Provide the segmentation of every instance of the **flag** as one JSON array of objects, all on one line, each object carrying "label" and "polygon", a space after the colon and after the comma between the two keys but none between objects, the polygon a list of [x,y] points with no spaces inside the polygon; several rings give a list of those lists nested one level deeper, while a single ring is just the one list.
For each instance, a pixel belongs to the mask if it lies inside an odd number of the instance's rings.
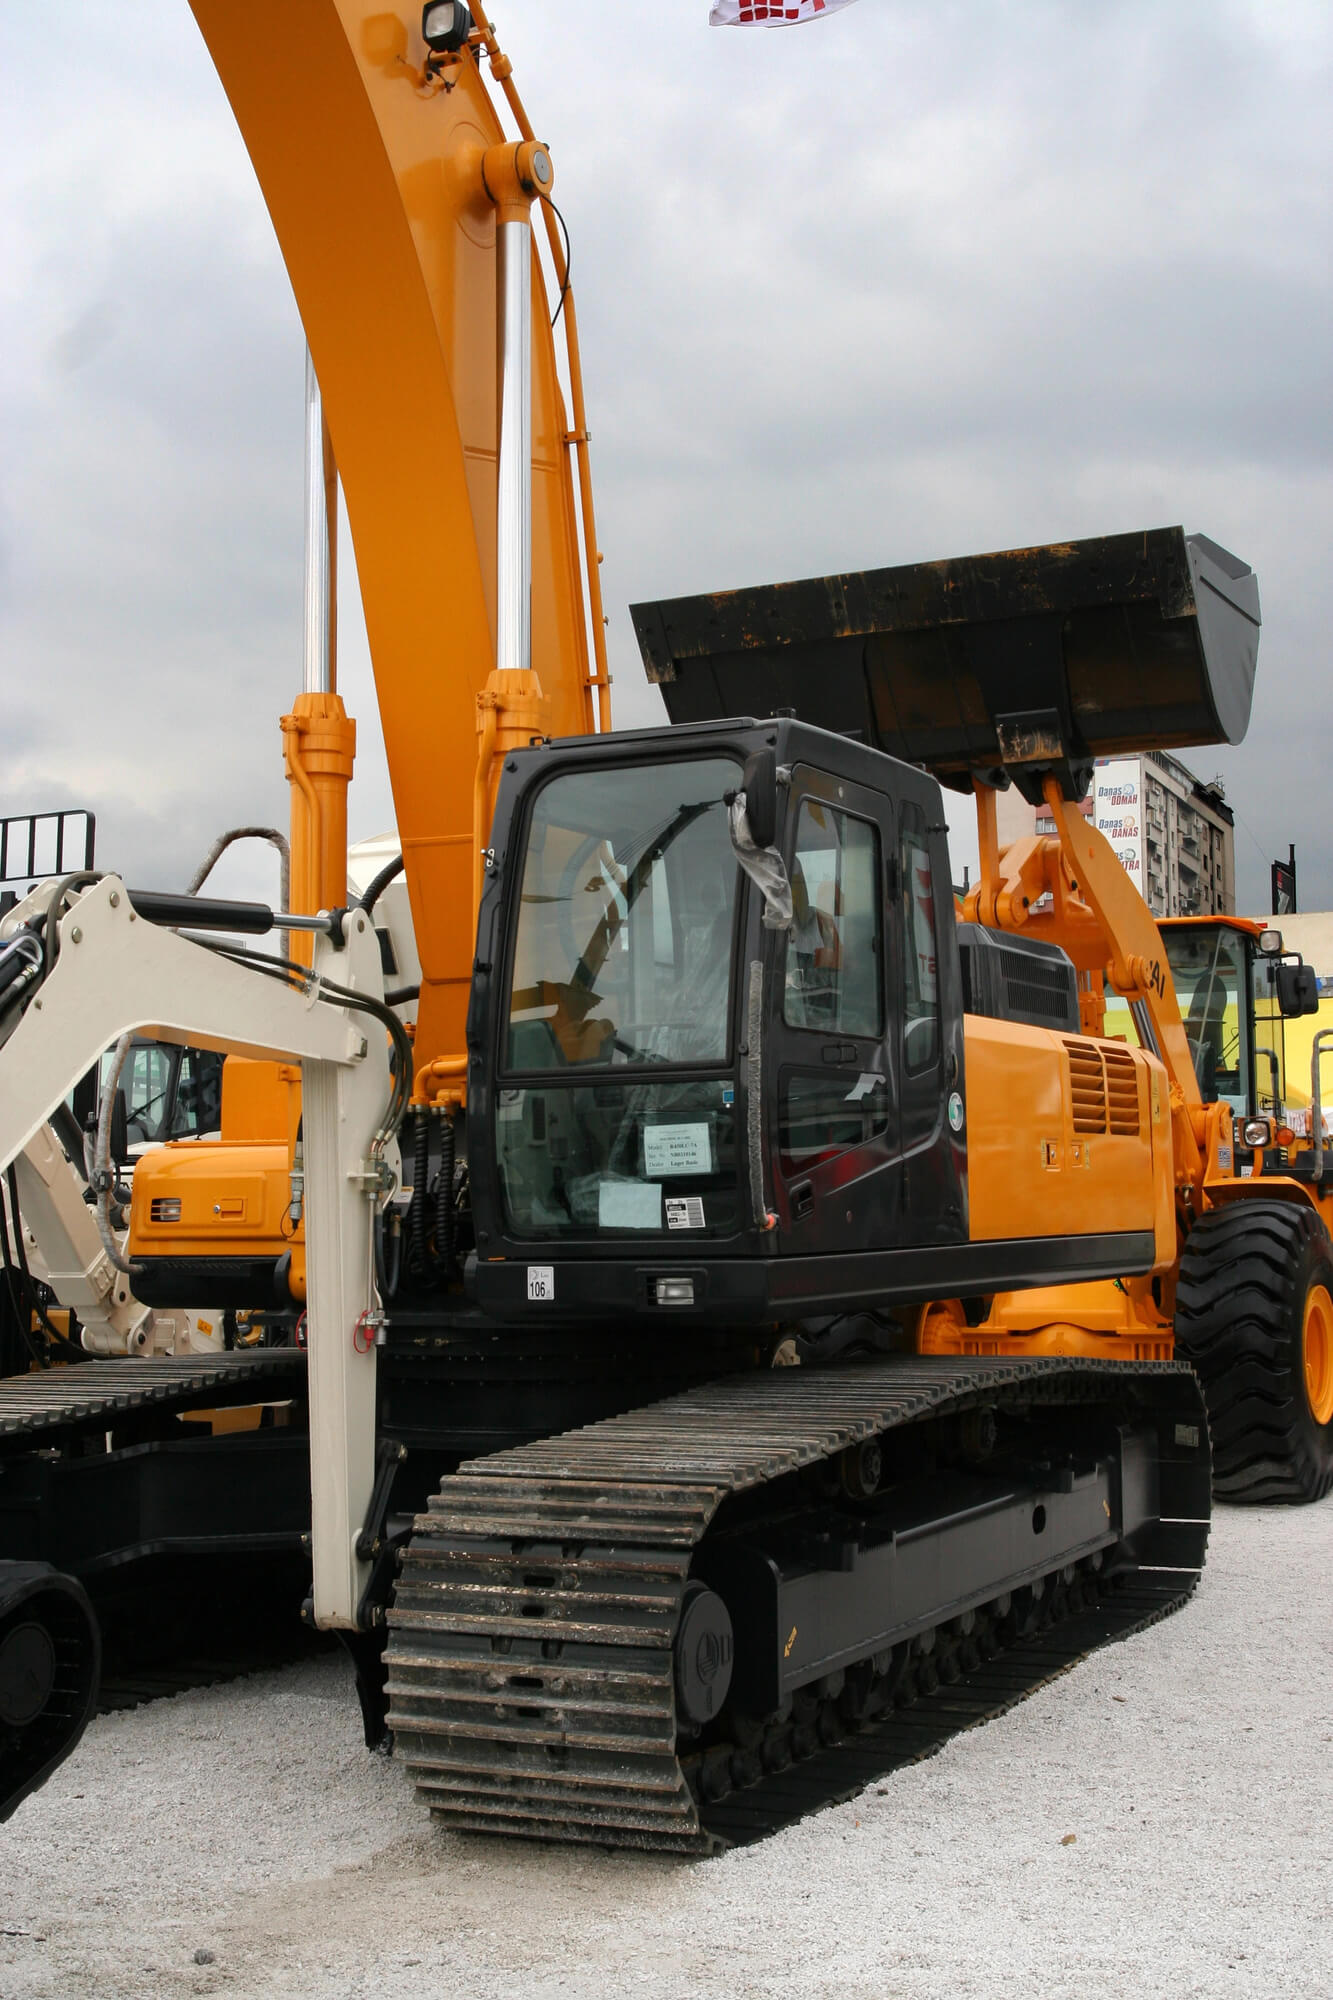
[{"label": "flag", "polygon": [[852,3],[852,0],[712,0],[708,22],[713,26],[790,25],[819,18]]}]

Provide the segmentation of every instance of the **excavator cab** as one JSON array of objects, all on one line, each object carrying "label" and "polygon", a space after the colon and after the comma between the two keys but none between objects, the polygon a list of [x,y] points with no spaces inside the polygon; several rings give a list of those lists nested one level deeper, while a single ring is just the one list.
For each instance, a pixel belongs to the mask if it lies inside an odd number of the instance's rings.
[{"label": "excavator cab", "polygon": [[[494,1320],[590,1321],[662,1317],[722,1328],[812,1322],[1018,1286],[1148,1271],[1156,1266],[1170,1147],[1145,1058],[1115,1048],[1070,1056],[1078,1019],[1073,966],[1059,949],[1022,947],[955,918],[941,790],[933,776],[852,738],[783,715],[532,746],[507,758],[497,805],[470,1010],[467,1154],[475,1250],[464,1271],[473,1300]],[[1087,1087],[1122,1102],[1076,1177],[1052,1178],[1051,1134],[1083,1114]],[[960,943],[1004,958],[1000,998],[966,987]]]},{"label": "excavator cab", "polygon": [[509,759],[499,801],[470,1026],[469,1154],[477,1248],[472,1284],[483,1307],[581,1314],[648,1309],[736,1320],[764,1316],[799,1283],[802,1311],[830,1311],[844,1298],[850,1266],[965,1240],[965,1140],[947,1113],[962,1084],[962,989],[939,788],[927,775],[833,733],[781,718],[536,746]]}]

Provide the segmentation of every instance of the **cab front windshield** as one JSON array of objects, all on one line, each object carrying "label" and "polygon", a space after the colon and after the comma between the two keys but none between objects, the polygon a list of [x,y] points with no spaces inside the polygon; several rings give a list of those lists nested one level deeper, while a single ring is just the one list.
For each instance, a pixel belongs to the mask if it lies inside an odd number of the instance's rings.
[{"label": "cab front windshield", "polygon": [[537,796],[530,821],[511,978],[506,1067],[511,1071],[545,1071],[573,1064],[719,1064],[728,1056],[732,944],[738,875],[722,796],[740,780],[734,760],[713,757],[660,765],[572,772],[550,781]]},{"label": "cab front windshield", "polygon": [[1215,930],[1171,929],[1166,932],[1167,949],[1180,1012],[1204,1103],[1227,1101],[1240,1117],[1248,1114],[1251,1103],[1250,1052],[1247,1013],[1248,1006],[1243,939],[1221,926]]},{"label": "cab front windshield", "polygon": [[741,777],[734,760],[714,757],[659,765],[571,772],[550,781],[534,800],[524,865],[510,986],[504,1080],[496,1096],[496,1158],[508,1226],[521,1239],[666,1237],[687,1249],[692,1239],[732,1235],[740,1224],[734,1087],[722,1065],[728,1061],[738,876],[723,799]]}]

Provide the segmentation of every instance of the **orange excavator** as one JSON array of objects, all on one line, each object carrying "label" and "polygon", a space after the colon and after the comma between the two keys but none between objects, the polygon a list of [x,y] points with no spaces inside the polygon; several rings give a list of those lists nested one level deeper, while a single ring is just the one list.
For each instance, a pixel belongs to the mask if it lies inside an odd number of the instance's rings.
[{"label": "orange excavator", "polygon": [[[132,1583],[142,1630],[207,1578],[286,1588],[352,1652],[368,1741],[391,1739],[431,1810],[459,1828],[699,1853],[764,1833],[998,1710],[1081,1654],[1182,1604],[1202,1566],[1210,1505],[1210,1434],[1200,1382],[1186,1361],[1136,1355],[1140,1326],[1162,1343],[1204,1228],[1284,1202],[1308,1233],[1286,1267],[1300,1346],[1329,1292],[1328,1238],[1312,1201],[1238,1176],[1229,1107],[1203,1102],[1158,935],[1107,846],[1072,809],[1095,755],[1125,742],[1236,739],[1247,723],[1258,631],[1257,589],[1245,565],[1178,529],[636,609],[637,629],[672,726],[611,732],[573,307],[547,149],[534,137],[491,27],[454,0],[407,20],[355,0],[296,0],[284,17],[290,88],[259,5],[196,0],[195,11],[253,157],[300,304],[357,555],[422,977],[414,1008],[390,984],[370,893],[347,902],[343,804],[353,742],[319,642],[283,734],[294,804],[292,910],[139,892],[112,875],[47,882],[0,922],[0,1163],[22,1148],[74,1074],[129,1028],[227,1053],[222,1142],[170,1148],[135,1171],[132,1282],[186,1287],[224,1222],[256,1266],[241,1282],[261,1339],[216,1357],[87,1365],[0,1389],[0,1764],[10,1811],[72,1747],[95,1701],[99,1631]],[[304,1226],[305,1281],[280,1266],[260,1189],[227,1187],[238,1079],[284,1194],[278,1230]],[[939,780],[978,790],[985,865],[976,905],[956,919]],[[1060,1287],[1059,1334],[987,1353],[966,1345],[1013,1297]],[[1055,841],[999,856],[987,800],[1007,781],[1050,804]],[[1140,1045],[1104,1034],[1107,988],[1129,1001]],[[241,941],[279,928],[298,942],[276,959]],[[550,291],[532,233],[548,229]],[[1100,1286],[1125,1302],[1103,1326]]]}]

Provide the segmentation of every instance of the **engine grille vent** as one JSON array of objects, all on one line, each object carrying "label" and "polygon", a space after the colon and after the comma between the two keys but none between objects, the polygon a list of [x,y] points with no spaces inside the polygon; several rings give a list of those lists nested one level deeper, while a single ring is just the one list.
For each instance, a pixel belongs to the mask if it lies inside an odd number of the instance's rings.
[{"label": "engine grille vent", "polygon": [[150,1220],[155,1223],[178,1223],[181,1219],[182,1203],[179,1197],[159,1197],[152,1198],[150,1205]]},{"label": "engine grille vent", "polygon": [[1093,1045],[1067,1041],[1065,1045],[1070,1062],[1073,1128],[1076,1133],[1104,1133],[1107,1128],[1107,1111],[1105,1077],[1099,1051]]},{"label": "engine grille vent", "polygon": [[1005,992],[1012,1018],[1030,1018],[1035,1022],[1048,1021],[1062,1027],[1067,1022],[1070,985],[1067,968],[1057,965],[1051,967],[1030,959],[1004,968]]},{"label": "engine grille vent", "polygon": [[1140,1130],[1138,1069],[1131,1054],[1127,1050],[1104,1049],[1102,1053],[1106,1072],[1110,1133],[1136,1137]]},{"label": "engine grille vent", "polygon": [[1075,1133],[1138,1136],[1140,1125],[1137,1066],[1128,1050],[1104,1048],[1089,1041],[1066,1040],[1065,1045],[1070,1065],[1072,1120]]}]

